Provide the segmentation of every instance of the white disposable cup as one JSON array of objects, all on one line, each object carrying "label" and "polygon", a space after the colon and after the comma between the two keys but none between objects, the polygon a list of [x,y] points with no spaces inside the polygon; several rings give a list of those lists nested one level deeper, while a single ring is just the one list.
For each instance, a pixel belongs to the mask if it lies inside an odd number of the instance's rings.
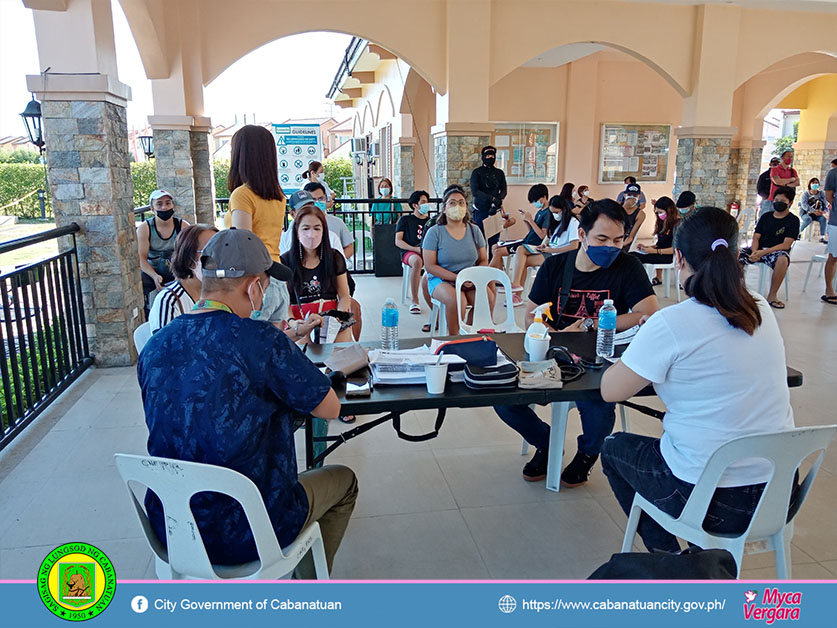
[{"label": "white disposable cup", "polygon": [[530,361],[541,361],[545,359],[550,343],[550,338],[547,334],[544,338],[540,338],[530,335],[527,338],[529,349],[529,355]]},{"label": "white disposable cup", "polygon": [[447,364],[431,365],[429,364],[424,366],[426,380],[427,390],[429,394],[443,394],[445,390],[446,379],[447,375]]}]

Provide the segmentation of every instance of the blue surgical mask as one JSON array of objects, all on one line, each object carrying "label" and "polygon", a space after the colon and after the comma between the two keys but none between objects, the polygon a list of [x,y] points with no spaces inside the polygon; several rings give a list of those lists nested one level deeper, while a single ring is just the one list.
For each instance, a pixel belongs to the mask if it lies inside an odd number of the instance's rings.
[{"label": "blue surgical mask", "polygon": [[539,200],[533,203],[533,205],[537,210],[541,210],[544,206],[543,202]]},{"label": "blue surgical mask", "polygon": [[383,196],[384,197],[389,195],[391,191],[391,189],[386,187],[382,187],[379,191],[382,197]]},{"label": "blue surgical mask", "polygon": [[604,268],[610,267],[621,251],[622,248],[604,245],[594,246],[588,243],[585,251],[590,260],[599,267]]},{"label": "blue surgical mask", "polygon": [[418,206],[418,211],[423,215],[427,215],[429,212],[431,205],[428,203],[423,203]]},{"label": "blue surgical mask", "polygon": [[324,212],[326,211],[326,202],[322,201],[317,201],[313,204]]},{"label": "blue surgical mask", "polygon": [[688,207],[684,208],[678,208],[679,213],[682,215],[688,214],[691,208],[692,207]]},{"label": "blue surgical mask", "polygon": [[819,188],[819,184],[817,183],[812,183],[811,186],[810,185],[812,191],[817,191]]}]

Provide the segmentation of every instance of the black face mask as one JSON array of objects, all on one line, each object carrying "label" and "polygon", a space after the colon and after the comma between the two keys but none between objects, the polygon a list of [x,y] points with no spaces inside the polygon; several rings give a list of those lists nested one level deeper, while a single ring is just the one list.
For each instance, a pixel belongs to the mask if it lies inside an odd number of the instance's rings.
[{"label": "black face mask", "polygon": [[780,201],[774,201],[773,204],[773,208],[775,212],[781,213],[787,210],[788,208],[788,203]]},{"label": "black face mask", "polygon": [[174,214],[174,210],[162,210],[156,212],[156,216],[161,220],[165,222],[172,218]]},{"label": "black face mask", "polygon": [[483,164],[489,167],[493,167],[495,163],[496,159],[495,156],[491,155],[492,156],[483,156],[482,159]]}]

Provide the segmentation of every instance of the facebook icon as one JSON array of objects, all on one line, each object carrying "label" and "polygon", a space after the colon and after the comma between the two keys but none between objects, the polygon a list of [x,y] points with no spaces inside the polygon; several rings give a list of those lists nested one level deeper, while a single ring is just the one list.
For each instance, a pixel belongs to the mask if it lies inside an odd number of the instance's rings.
[{"label": "facebook icon", "polygon": [[147,611],[149,606],[147,597],[140,595],[134,597],[131,601],[131,606],[132,610],[136,613],[143,613]]}]

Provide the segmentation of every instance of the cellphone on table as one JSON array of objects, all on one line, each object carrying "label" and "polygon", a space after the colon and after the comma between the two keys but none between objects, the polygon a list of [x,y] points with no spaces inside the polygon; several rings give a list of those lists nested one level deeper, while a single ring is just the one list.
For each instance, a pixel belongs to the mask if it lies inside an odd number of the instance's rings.
[{"label": "cellphone on table", "polygon": [[363,397],[367,397],[371,395],[371,382],[367,379],[366,381],[358,382],[346,381],[346,398]]}]

